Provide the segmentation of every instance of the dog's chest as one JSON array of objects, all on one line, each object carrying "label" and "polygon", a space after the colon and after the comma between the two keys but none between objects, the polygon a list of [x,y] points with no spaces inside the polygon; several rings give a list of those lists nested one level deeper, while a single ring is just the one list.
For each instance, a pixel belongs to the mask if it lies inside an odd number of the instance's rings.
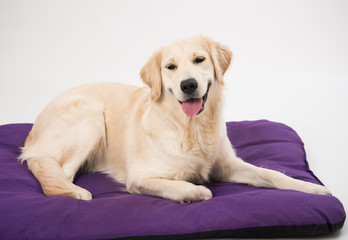
[{"label": "dog's chest", "polygon": [[196,183],[200,183],[207,181],[215,160],[216,149],[216,140],[199,134],[194,136],[185,134],[181,134],[178,132],[170,137],[166,138],[166,141],[161,143],[162,154],[161,154],[167,169],[167,174],[171,176],[171,179],[188,181]]},{"label": "dog's chest", "polygon": [[172,179],[174,180],[178,180],[187,181],[199,184],[205,182],[209,181],[209,177],[212,167],[213,163],[210,159],[204,158],[184,158],[186,159],[181,159],[174,164],[173,163],[171,171],[172,175]]},{"label": "dog's chest", "polygon": [[154,142],[159,145],[165,155],[186,159],[194,159],[198,158],[200,159],[207,158],[211,158],[214,154],[216,150],[216,146],[219,138],[215,135],[205,131],[199,130],[201,131],[182,131],[178,130],[176,131],[166,131],[165,135],[153,139]]},{"label": "dog's chest", "polygon": [[145,148],[149,149],[148,153],[157,165],[156,170],[157,174],[164,178],[169,178],[175,180],[180,180],[197,182],[208,181],[210,173],[215,161],[219,147],[219,143],[221,139],[219,132],[219,125],[214,122],[198,122],[198,120],[191,120],[191,122],[183,125],[164,121],[155,126],[153,122],[145,121],[145,128],[149,145]]}]

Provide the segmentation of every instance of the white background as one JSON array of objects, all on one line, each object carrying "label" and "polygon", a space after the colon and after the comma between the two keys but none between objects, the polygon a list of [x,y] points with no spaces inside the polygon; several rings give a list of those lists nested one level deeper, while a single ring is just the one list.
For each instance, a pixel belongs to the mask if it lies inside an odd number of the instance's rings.
[{"label": "white background", "polygon": [[[139,75],[140,69],[155,49],[174,40],[199,34],[203,34],[229,46],[234,54],[233,64],[225,76],[226,88],[225,96],[226,100],[225,113],[226,121],[267,119],[285,123],[296,130],[304,142],[311,168],[335,196],[348,206],[347,182],[347,167],[348,111],[348,1],[321,0],[284,1],[280,0],[266,1],[177,0],[173,1],[159,0],[135,1],[129,0],[117,1],[75,1],[33,1],[0,0],[0,124],[23,122],[34,122],[36,116],[51,99],[65,89],[85,83],[103,81],[115,81],[138,85],[142,85]],[[343,239],[348,237],[346,226],[341,232],[330,237],[334,239]]]}]

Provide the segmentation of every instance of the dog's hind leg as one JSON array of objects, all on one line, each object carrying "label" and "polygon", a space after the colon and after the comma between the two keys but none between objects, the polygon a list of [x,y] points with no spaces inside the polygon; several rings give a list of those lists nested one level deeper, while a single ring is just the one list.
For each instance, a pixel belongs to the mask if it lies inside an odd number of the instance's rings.
[{"label": "dog's hind leg", "polygon": [[105,135],[104,126],[93,127],[86,124],[82,124],[78,127],[81,129],[74,129],[76,135],[74,135],[74,143],[71,145],[66,147],[62,156],[59,163],[67,179],[71,182],[73,182],[75,175],[82,166],[88,170],[93,171],[95,166],[98,162],[103,160],[103,153],[105,149]]},{"label": "dog's hind leg", "polygon": [[[39,120],[33,128],[25,143],[20,160],[27,161],[29,168],[40,183],[44,193],[49,196],[66,196],[85,200],[89,200],[93,197],[90,192],[74,184],[73,181],[75,175],[79,168],[91,157],[96,153],[103,150],[103,144],[105,141],[105,126],[103,113],[94,110],[79,108],[78,114],[72,114],[76,111],[71,111],[69,115],[61,115],[47,123]],[[72,115],[76,118],[72,119],[67,117]]]},{"label": "dog's hind leg", "polygon": [[46,159],[29,159],[27,160],[29,168],[40,183],[43,191],[47,196],[65,196],[74,198],[79,199],[87,200],[91,200],[92,196],[90,192],[74,184],[67,179],[63,171],[58,162],[52,159],[44,158]]},{"label": "dog's hind leg", "polygon": [[25,146],[21,159],[27,161],[29,168],[39,181],[45,194],[49,196],[66,196],[79,199],[90,200],[92,197],[88,191],[73,184],[73,180],[76,173],[79,169],[95,151],[101,151],[103,139],[102,137],[103,131],[100,130],[86,124],[79,124],[78,128],[76,125],[71,129],[64,129],[59,138],[54,141],[45,141],[44,136],[33,144],[34,145]]}]

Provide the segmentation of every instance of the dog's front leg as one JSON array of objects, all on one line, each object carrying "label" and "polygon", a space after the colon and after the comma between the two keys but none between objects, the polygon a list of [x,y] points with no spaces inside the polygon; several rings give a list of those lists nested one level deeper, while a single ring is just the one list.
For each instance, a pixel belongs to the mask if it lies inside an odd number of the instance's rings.
[{"label": "dog's front leg", "polygon": [[327,189],[323,186],[299,180],[289,177],[284,174],[277,171],[263,168],[255,166],[251,164],[245,162],[241,159],[236,156],[228,140],[227,137],[220,152],[219,157],[216,163],[215,169],[215,173],[218,179],[224,181],[240,183],[244,183],[259,187],[263,187],[295,190],[304,192],[309,193],[326,195],[330,195]]},{"label": "dog's front leg", "polygon": [[188,182],[184,181],[171,180],[159,178],[146,178],[141,180],[131,181],[127,184],[127,191],[131,193],[149,195],[160,197],[176,201],[183,203],[188,202],[194,202],[206,200],[212,198],[212,194],[210,190],[203,186],[198,186]]}]

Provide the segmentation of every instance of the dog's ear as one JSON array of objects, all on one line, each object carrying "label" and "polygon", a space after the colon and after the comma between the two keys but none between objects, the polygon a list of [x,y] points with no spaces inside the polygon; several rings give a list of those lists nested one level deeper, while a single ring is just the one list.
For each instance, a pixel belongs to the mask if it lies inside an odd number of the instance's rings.
[{"label": "dog's ear", "polygon": [[160,67],[162,56],[161,51],[159,51],[154,54],[151,57],[145,65],[141,70],[140,75],[142,79],[143,82],[148,85],[151,89],[151,99],[153,102],[157,100],[160,97],[161,93],[162,84],[161,71],[161,65]]},{"label": "dog's ear", "polygon": [[224,85],[223,76],[228,68],[231,62],[232,58],[232,53],[227,46],[224,45],[213,41],[207,37],[203,37],[203,40],[205,43],[209,53],[215,69],[215,73],[217,81],[222,85]]}]

